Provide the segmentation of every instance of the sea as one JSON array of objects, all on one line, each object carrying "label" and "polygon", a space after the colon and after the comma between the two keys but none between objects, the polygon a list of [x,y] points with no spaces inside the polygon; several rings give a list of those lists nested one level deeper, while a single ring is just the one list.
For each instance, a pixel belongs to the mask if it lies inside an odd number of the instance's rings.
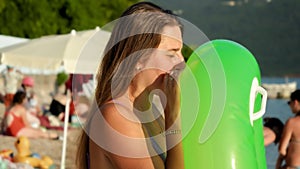
[{"label": "sea", "polygon": [[[266,112],[263,117],[276,117],[280,119],[283,123],[285,123],[287,119],[294,116],[291,111],[287,103],[288,99],[268,99],[267,101]],[[273,143],[268,146],[265,147],[266,152],[267,168],[268,169],[275,169],[275,166],[278,155],[278,144],[276,145]],[[297,83],[297,87],[299,90],[300,86],[300,78],[293,78],[273,77],[262,77],[261,83],[283,83],[296,81]]]}]

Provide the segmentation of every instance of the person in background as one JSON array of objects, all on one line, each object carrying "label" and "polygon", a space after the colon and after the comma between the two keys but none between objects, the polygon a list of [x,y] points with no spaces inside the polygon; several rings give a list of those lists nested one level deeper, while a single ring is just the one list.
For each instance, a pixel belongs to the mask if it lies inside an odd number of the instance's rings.
[{"label": "person in background", "polygon": [[[171,11],[162,9],[158,6],[148,2],[140,2],[129,7],[122,15],[114,27],[109,41],[107,44],[101,64],[97,74],[97,86],[95,94],[95,101],[85,127],[86,133],[83,128],[79,144],[77,155],[78,169],[96,169],[100,168],[121,169],[130,169],[134,168],[145,169],[163,168],[170,169],[184,169],[183,150],[181,141],[180,96],[180,91],[176,80],[183,69],[185,65],[181,50],[183,45],[182,34],[182,26],[178,19]],[[161,113],[153,102],[154,96],[159,96],[164,109]]]},{"label": "person in background", "polygon": [[58,139],[58,135],[55,133],[49,132],[45,132],[39,129],[33,128],[32,127],[28,121],[27,116],[27,110],[25,106],[27,102],[26,93],[23,91],[17,91],[13,98],[12,107],[10,108],[5,116],[6,130],[6,134],[12,136],[18,137],[21,136],[25,136],[29,138],[41,138]]},{"label": "person in background", "polygon": [[38,117],[39,115],[40,117],[41,110],[40,106],[38,102],[38,99],[34,92],[34,80],[33,78],[29,76],[25,76],[22,81],[21,88],[20,90],[25,92],[26,94],[27,101],[25,106],[27,110],[27,116],[28,120],[32,126],[33,127],[37,128],[40,127],[40,121]]},{"label": "person in background", "polygon": [[[278,150],[279,152],[279,156],[277,160],[276,167],[276,169],[300,169],[300,91],[298,88],[296,91],[292,92],[290,96],[290,100],[287,102],[292,112],[295,116],[288,119],[284,127]],[[282,165],[283,161],[285,161],[285,165],[283,167]]]},{"label": "person in background", "polygon": [[84,123],[86,120],[88,113],[89,110],[91,105],[89,104],[91,104],[89,98],[88,98],[85,96],[79,96],[75,104],[76,116],[74,116],[72,120],[74,120],[74,119],[78,121],[79,119],[79,122]]},{"label": "person in background", "polygon": [[[65,93],[66,89],[67,91],[65,84],[71,77],[71,76],[63,72],[58,74],[57,75],[57,76],[55,84],[57,86],[52,96],[52,100],[49,106],[49,111],[52,117],[54,117],[60,121],[62,121],[64,120],[66,104],[67,104],[67,100],[70,94],[71,93]],[[70,87],[72,87],[72,84],[70,84]]]},{"label": "person in background", "polygon": [[54,85],[54,92],[50,94],[52,94],[52,96],[53,96],[60,92],[62,86],[64,86],[64,84],[68,81],[69,77],[69,74],[68,74],[64,72],[61,72],[56,75],[56,79]]},{"label": "person in background", "polygon": [[63,94],[59,93],[57,93],[53,98],[50,104],[49,110],[51,114],[58,118],[61,121],[63,121],[65,115],[65,111],[67,100],[67,96]]},{"label": "person in background", "polygon": [[[69,120],[71,123],[73,115],[73,120],[76,116],[75,111],[75,109],[80,110],[78,109],[79,107],[83,108],[82,105],[77,105],[78,103],[79,98],[84,95],[85,95],[83,89],[83,85],[91,80],[93,76],[90,74],[71,74],[70,73],[69,78],[65,83],[65,94],[69,94],[68,93],[71,95],[71,99],[69,107],[70,109],[70,118]],[[80,116],[78,110],[76,113]]]},{"label": "person in background", "polygon": [[0,103],[4,103],[4,96],[1,92],[0,95]]},{"label": "person in background", "polygon": [[14,94],[17,92],[18,88],[18,82],[23,79],[23,74],[19,71],[10,66],[7,66],[7,70],[5,74],[4,75],[4,81],[5,91],[4,102],[6,109],[7,110],[11,105],[13,98]]},{"label": "person in background", "polygon": [[65,83],[65,89],[66,89],[65,93],[66,95],[69,90],[75,98],[79,95],[82,95],[83,91],[83,84],[87,83],[90,79],[91,81],[93,77],[91,74],[70,74],[69,78]]},{"label": "person in background", "polygon": [[271,144],[271,143],[275,143],[275,145],[279,142],[281,137],[284,125],[280,119],[272,117],[268,117],[264,118],[264,129],[263,127],[264,133],[264,145],[267,146]]},{"label": "person in background", "polygon": [[22,81],[21,88],[20,90],[24,91],[28,100],[28,102],[26,106],[31,112],[37,115],[41,110],[38,104],[38,99],[34,92],[34,88],[33,90],[34,84],[34,79],[32,77],[28,76],[25,76]]}]

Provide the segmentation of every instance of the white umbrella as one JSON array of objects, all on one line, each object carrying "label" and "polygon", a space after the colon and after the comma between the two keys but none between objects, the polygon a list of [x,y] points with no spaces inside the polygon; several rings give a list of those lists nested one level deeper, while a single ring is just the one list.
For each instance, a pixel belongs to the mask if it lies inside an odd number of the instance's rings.
[{"label": "white umbrella", "polygon": [[0,35],[0,48],[6,47],[12,45],[13,45],[24,42],[28,41],[30,39],[23,38],[12,36],[4,35]]},{"label": "white umbrella", "polygon": [[97,26],[96,30],[88,31],[77,32],[75,37],[73,35],[66,47],[65,56],[63,62],[64,62],[64,66],[67,72],[72,72],[84,74],[88,74],[95,73],[95,71],[98,67],[102,59],[102,55],[105,47],[110,37],[110,32],[105,31],[101,30]]},{"label": "white umbrella", "polygon": [[[73,31],[69,34],[46,36],[40,38],[29,40],[29,41],[6,47],[0,49],[1,57],[1,63],[18,67],[25,67],[33,69],[50,70],[58,70],[62,65],[67,73],[88,74],[92,74],[96,73],[97,68],[102,58],[101,57],[107,42],[110,36],[110,32],[105,31],[97,27],[96,29],[77,32]],[[64,127],[63,147],[62,148],[61,169],[65,168],[65,162],[67,138],[67,129],[68,123],[70,98],[68,98],[66,105]]]},{"label": "white umbrella", "polygon": [[101,57],[107,42],[110,36],[110,32],[105,31],[97,27],[96,29],[90,30],[81,31],[77,32],[73,30],[70,34],[44,36],[40,38],[33,39],[23,43],[21,43],[3,48],[0,49],[1,57],[1,63],[9,65],[19,67],[24,67],[36,69],[47,70],[57,70],[62,64],[66,72],[70,73],[91,74],[95,72],[101,60]]},{"label": "white umbrella", "polygon": [[[22,43],[27,41],[30,39],[23,38],[12,36],[4,35],[0,35],[0,48],[2,48],[13,45],[20,43]],[[0,72],[4,71],[5,69],[6,71],[6,65],[1,64],[0,67]]]}]

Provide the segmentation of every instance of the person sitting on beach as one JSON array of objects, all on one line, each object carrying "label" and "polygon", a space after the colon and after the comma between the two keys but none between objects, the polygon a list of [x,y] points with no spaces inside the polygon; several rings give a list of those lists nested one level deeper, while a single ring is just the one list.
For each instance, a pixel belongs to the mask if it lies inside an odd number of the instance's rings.
[{"label": "person sitting on beach", "polygon": [[32,113],[36,115],[40,113],[41,109],[38,103],[38,100],[36,95],[34,91],[34,79],[31,77],[29,76],[25,76],[22,81],[21,88],[20,90],[24,91],[26,94],[27,99],[28,101],[26,106],[28,110]]},{"label": "person sitting on beach", "polygon": [[84,123],[87,117],[89,109],[90,109],[91,103],[89,102],[91,102],[87,96],[79,96],[75,103],[74,104],[76,112],[76,116],[77,116],[79,121],[83,123]]},{"label": "person sitting on beach", "polygon": [[267,117],[265,118],[264,119],[264,126],[263,130],[264,136],[264,145],[267,146],[274,142],[276,145],[280,140],[284,125],[280,119],[272,117]]},{"label": "person sitting on beach", "polygon": [[4,103],[5,99],[4,100],[4,96],[1,92],[0,95],[0,103]]},{"label": "person sitting on beach", "polygon": [[[72,93],[66,92],[64,91],[67,90],[64,85],[59,85],[56,90],[54,94],[53,96],[52,94],[52,100],[49,106],[49,111],[51,114],[53,118],[53,116],[56,118],[61,121],[63,121],[65,116],[65,111],[68,98],[72,99],[71,94]],[[74,104],[71,102],[70,101],[69,108],[69,123],[71,120],[71,115],[73,114],[74,110]]]},{"label": "person sitting on beach", "polygon": [[32,77],[28,76],[27,76],[23,78],[21,86],[22,87],[18,90],[25,92],[26,94],[27,101],[25,106],[28,112],[27,114],[27,118],[32,127],[36,128],[40,127],[40,123],[39,116],[41,112],[41,109],[38,103],[38,100],[33,88],[34,86],[34,80]]},{"label": "person sitting on beach", "polygon": [[51,114],[55,116],[60,120],[62,121],[64,118],[66,104],[67,100],[67,96],[62,94],[56,94],[52,100],[50,104],[50,106],[49,110]]},{"label": "person sitting on beach", "polygon": [[42,138],[57,139],[58,135],[55,133],[49,132],[45,132],[39,129],[33,128],[31,126],[27,118],[27,111],[25,105],[27,101],[26,97],[26,93],[23,91],[17,91],[13,98],[12,106],[8,111],[5,116],[6,128],[6,134],[17,137],[21,136],[25,136],[29,138]]},{"label": "person sitting on beach", "polygon": [[[288,105],[289,105],[292,112],[295,116],[288,119],[284,127],[278,150],[279,150],[279,156],[277,160],[276,167],[276,169],[300,169],[300,91],[299,89],[290,94],[290,101],[288,101]],[[282,166],[283,161],[285,161],[285,166]]]}]

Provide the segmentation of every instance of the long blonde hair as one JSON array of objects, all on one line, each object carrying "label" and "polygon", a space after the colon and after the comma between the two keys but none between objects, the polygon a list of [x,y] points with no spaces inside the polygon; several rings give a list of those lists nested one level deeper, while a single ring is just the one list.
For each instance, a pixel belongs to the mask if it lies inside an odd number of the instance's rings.
[{"label": "long blonde hair", "polygon": [[[140,2],[129,7],[122,15],[115,25],[108,43],[104,52],[105,53],[97,74],[97,85],[95,95],[95,100],[92,108],[90,112],[90,118],[92,118],[94,113],[96,113],[102,105],[111,100],[113,96],[118,96],[124,93],[132,79],[127,77],[133,76],[134,69],[139,59],[144,56],[149,55],[149,52],[138,52],[146,49],[157,48],[161,41],[161,33],[163,28],[168,25],[173,26],[177,25],[181,27],[180,23],[174,15],[168,15],[172,13],[148,2]],[[83,128],[79,141],[79,145],[77,153],[77,163],[79,169],[87,169],[89,159],[87,158],[89,141],[89,136]],[[88,131],[89,120],[87,120],[86,126]]]}]

